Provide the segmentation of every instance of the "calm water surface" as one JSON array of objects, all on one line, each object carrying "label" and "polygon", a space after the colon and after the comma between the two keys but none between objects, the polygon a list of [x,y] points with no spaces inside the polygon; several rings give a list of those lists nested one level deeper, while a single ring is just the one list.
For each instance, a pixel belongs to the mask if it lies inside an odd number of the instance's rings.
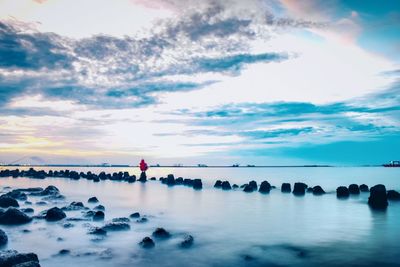
[{"label": "calm water surface", "polygon": [[[118,217],[126,217],[136,210],[150,219],[147,223],[131,222],[131,231],[112,232],[102,240],[87,234],[88,224],[101,226],[102,222],[72,222],[75,227],[63,228],[64,222],[51,223],[37,219],[28,225],[3,227],[10,239],[8,247],[23,252],[36,252],[43,267],[71,266],[178,266],[322,266],[386,266],[400,266],[400,203],[392,202],[384,213],[370,210],[367,204],[368,192],[345,200],[338,200],[334,192],[338,186],[352,183],[372,185],[383,183],[389,189],[400,190],[400,169],[374,167],[350,168],[152,168],[147,173],[148,177],[160,177],[172,173],[177,177],[202,178],[204,188],[200,192],[184,186],[169,187],[157,181],[130,184],[122,182],[104,181],[97,183],[85,180],[74,181],[62,178],[48,178],[44,180],[0,178],[1,187],[21,188],[54,185],[58,187],[66,199],[43,206],[34,205],[41,197],[29,197],[36,214],[53,206],[63,207],[72,201],[81,201],[92,208],[96,205],[85,203],[89,197],[96,196],[105,207],[106,221]],[[228,180],[232,183],[242,184],[252,180],[261,181],[266,180],[279,188],[266,195],[257,192],[248,194],[238,190],[224,191],[212,188],[216,179]],[[306,195],[301,197],[281,193],[279,189],[282,182],[294,183],[299,181],[306,182],[309,186],[320,185],[329,193],[323,196]],[[156,242],[155,248],[146,251],[137,244],[143,237],[150,236],[156,227],[163,227],[172,233],[172,239]],[[100,172],[128,171],[139,176],[138,168],[69,168],[70,170]],[[194,247],[182,250],[177,246],[187,232],[195,237]],[[64,256],[56,255],[60,249],[70,249],[72,254]],[[66,212],[68,217],[81,217],[80,211]],[[24,229],[32,230],[25,234]],[[20,201],[23,207],[29,207]]]}]

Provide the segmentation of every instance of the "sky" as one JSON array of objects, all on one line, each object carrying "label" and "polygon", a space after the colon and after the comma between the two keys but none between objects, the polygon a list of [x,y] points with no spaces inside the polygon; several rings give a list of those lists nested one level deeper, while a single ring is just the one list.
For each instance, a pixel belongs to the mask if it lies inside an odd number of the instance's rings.
[{"label": "sky", "polygon": [[389,0],[376,1],[372,0],[203,0],[0,0],[0,163],[59,164],[136,164],[143,157],[151,164],[235,164],[277,165],[318,164],[347,165],[380,164],[400,158],[400,2]]}]

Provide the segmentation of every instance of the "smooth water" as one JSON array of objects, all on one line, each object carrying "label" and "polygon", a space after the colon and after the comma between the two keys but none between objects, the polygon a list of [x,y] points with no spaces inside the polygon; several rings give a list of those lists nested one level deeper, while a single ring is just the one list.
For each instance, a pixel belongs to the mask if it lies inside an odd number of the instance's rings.
[{"label": "smooth water", "polygon": [[[380,183],[385,184],[388,189],[400,190],[400,168],[363,167],[350,168],[154,168],[148,170],[147,177],[164,177],[169,173],[186,178],[202,178],[203,190],[197,191],[185,186],[169,187],[157,181],[129,184],[124,182],[104,181],[96,183],[82,179],[78,181],[61,178],[49,178],[42,180],[23,178],[0,178],[1,187],[23,188],[53,185],[59,188],[66,199],[43,206],[34,205],[41,197],[29,197],[33,205],[25,205],[20,201],[23,207],[33,207],[36,213],[54,206],[62,207],[73,201],[81,201],[92,209],[96,204],[86,204],[88,197],[96,196],[105,207],[106,221],[118,217],[126,217],[136,211],[148,216],[149,222],[143,223],[131,222],[131,231],[111,232],[102,240],[87,234],[88,224],[101,226],[102,222],[73,221],[74,227],[64,229],[63,222],[50,223],[43,220],[37,220],[22,226],[1,226],[9,236],[8,248],[24,252],[33,252],[38,254],[43,267],[72,266],[306,266],[400,266],[400,202],[391,202],[387,210],[379,212],[371,210],[366,203],[370,193],[363,193],[345,200],[337,200],[335,190],[338,186],[364,183],[370,186]],[[251,180],[261,181],[267,180],[278,188],[269,194],[245,193],[240,190],[225,191],[214,189],[213,185],[217,179],[228,180],[232,183],[243,184]],[[281,193],[279,189],[282,182],[294,183],[299,181],[306,182],[309,186],[320,185],[329,193],[322,196],[307,194],[302,197]],[[171,239],[158,241],[153,249],[143,249],[138,244],[143,237],[148,236],[158,227],[163,227],[173,234]],[[139,176],[138,168],[81,168],[70,168],[70,170],[100,172],[128,171]],[[186,249],[179,248],[178,245],[185,233],[193,235],[195,241],[193,247]],[[81,217],[80,211],[68,211],[67,217]],[[57,255],[61,249],[70,249],[70,255]],[[54,170],[63,168],[40,168]]]}]

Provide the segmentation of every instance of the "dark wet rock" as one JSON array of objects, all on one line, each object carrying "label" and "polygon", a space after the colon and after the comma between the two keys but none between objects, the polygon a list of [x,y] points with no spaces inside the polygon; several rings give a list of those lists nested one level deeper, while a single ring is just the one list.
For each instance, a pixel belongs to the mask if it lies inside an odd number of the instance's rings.
[{"label": "dark wet rock", "polygon": [[63,207],[62,210],[67,211],[80,210],[85,208],[82,202],[71,202],[69,206]]},{"label": "dark wet rock", "polygon": [[95,215],[96,211],[90,210],[89,211],[83,212],[83,216],[87,218],[92,217]]},{"label": "dark wet rock", "polygon": [[147,178],[146,173],[145,172],[141,172],[140,176],[141,177],[137,180],[141,182],[146,182]]},{"label": "dark wet rock", "polygon": [[62,210],[57,207],[54,207],[48,210],[47,210],[45,218],[48,221],[58,221],[63,219],[67,216],[66,215]]},{"label": "dark wet rock", "polygon": [[214,185],[214,188],[221,188],[222,186],[222,181],[221,180],[217,180]]},{"label": "dark wet rock", "polygon": [[70,223],[65,223],[64,225],[63,223],[63,228],[67,228],[66,229],[74,227],[74,224]]},{"label": "dark wet rock", "polygon": [[306,184],[299,182],[298,182],[294,184],[293,192],[291,192],[295,195],[303,195],[305,194],[305,190],[306,190],[308,186]]},{"label": "dark wet rock", "polygon": [[148,222],[148,219],[145,217],[143,217],[135,221],[138,223],[144,223]]},{"label": "dark wet rock", "polygon": [[166,179],[165,181],[164,179],[165,183],[169,186],[171,186],[175,185],[175,179],[173,174],[168,174],[167,178]]},{"label": "dark wet rock", "polygon": [[151,177],[150,180],[152,181],[156,181],[156,177]]},{"label": "dark wet rock", "polygon": [[128,183],[134,183],[136,180],[136,176],[134,175],[132,176],[131,176],[127,179]]},{"label": "dark wet rock", "polygon": [[202,183],[201,179],[194,179],[193,182],[193,189],[198,190],[202,189]]},{"label": "dark wet rock", "polygon": [[184,248],[188,248],[192,246],[194,242],[194,239],[192,235],[185,235],[183,239],[180,243],[180,247]]},{"label": "dark wet rock", "polygon": [[281,188],[281,192],[288,193],[292,192],[291,191],[291,184],[289,183],[282,183]]},{"label": "dark wet rock", "polygon": [[308,187],[306,191],[308,193],[313,193],[314,189],[312,187]]},{"label": "dark wet rock", "polygon": [[351,184],[350,186],[349,184],[348,190],[349,188],[349,193],[352,194],[360,194],[360,190],[358,185],[356,184]]},{"label": "dark wet rock", "polygon": [[32,208],[24,208],[19,210],[25,213],[33,213],[34,211],[34,209]]},{"label": "dark wet rock", "polygon": [[372,187],[371,187],[370,191],[370,195],[368,200],[368,204],[369,204],[371,208],[378,209],[385,209],[388,205],[386,190],[385,186],[381,184],[379,184]]},{"label": "dark wet rock", "polygon": [[145,237],[139,244],[141,247],[146,248],[153,248],[155,245],[154,241],[149,237]]},{"label": "dark wet rock", "polygon": [[70,254],[71,251],[67,249],[64,249],[60,250],[58,254],[61,255],[66,255]]},{"label": "dark wet rock", "polygon": [[21,231],[24,233],[28,233],[32,232],[28,229],[25,229]]},{"label": "dark wet rock", "polygon": [[19,210],[15,208],[8,208],[4,213],[0,214],[0,224],[9,225],[13,225],[24,224],[29,222],[33,219],[27,215]]},{"label": "dark wet rock", "polygon": [[259,192],[262,193],[269,193],[271,189],[271,186],[269,182],[268,181],[265,181],[261,182],[259,189]]},{"label": "dark wet rock", "polygon": [[188,186],[192,186],[193,184],[193,180],[188,178],[185,178],[183,184]]},{"label": "dark wet rock", "polygon": [[138,212],[134,212],[136,213],[133,213],[128,217],[133,218],[139,218],[140,217],[140,213]]},{"label": "dark wet rock", "polygon": [[57,241],[60,242],[64,241],[64,238],[59,237],[58,236]]},{"label": "dark wet rock", "polygon": [[369,187],[365,184],[361,184],[359,187],[360,191],[363,192],[369,192]]},{"label": "dark wet rock", "polygon": [[36,187],[34,188],[30,188],[16,189],[16,191],[18,191],[30,193],[39,193],[43,191],[44,189],[40,187]]},{"label": "dark wet rock", "polygon": [[126,217],[117,217],[119,218],[114,218],[113,217],[112,222],[120,222],[129,223],[130,221],[130,219]]},{"label": "dark wet rock", "polygon": [[25,205],[32,205],[32,202],[30,201],[25,201],[25,203],[24,201]]},{"label": "dark wet rock", "polygon": [[183,178],[181,177],[177,177],[179,178],[175,179],[175,184],[178,185],[182,185],[184,182]]},{"label": "dark wet rock", "polygon": [[88,203],[98,203],[99,202],[97,198],[95,197],[91,197],[88,199]]},{"label": "dark wet rock", "polygon": [[244,188],[250,184],[243,184],[240,186],[240,188]]},{"label": "dark wet rock", "polygon": [[96,210],[105,211],[105,207],[103,205],[99,205],[97,206],[96,206],[92,209]]},{"label": "dark wet rock", "polygon": [[13,207],[19,207],[18,201],[15,199],[11,197],[6,195],[2,195],[1,197],[0,195],[0,207],[4,208]]},{"label": "dark wet rock", "polygon": [[222,181],[221,188],[224,190],[231,190],[232,188],[229,182],[230,181],[224,181],[223,183]]},{"label": "dark wet rock", "polygon": [[105,229],[98,227],[92,227],[91,229],[90,227],[88,234],[96,235],[100,235],[103,236],[107,235],[107,231]]},{"label": "dark wet rock", "polygon": [[32,253],[18,253],[17,251],[13,250],[1,250],[0,253],[0,266],[3,267],[34,267],[38,266],[40,267],[39,262],[39,260],[36,254]]},{"label": "dark wet rock", "polygon": [[7,244],[8,242],[8,238],[6,233],[1,229],[0,230],[0,247],[1,247]]},{"label": "dark wet rock", "polygon": [[27,195],[23,192],[19,190],[13,190],[11,191],[6,194],[5,195],[15,199],[23,201],[27,200]]},{"label": "dark wet rock", "polygon": [[47,187],[41,192],[39,194],[43,196],[55,195],[59,195],[60,192],[58,188],[52,185],[51,185]]},{"label": "dark wet rock", "polygon": [[321,186],[317,185],[318,186],[314,186],[313,189],[313,194],[316,195],[322,195],[326,193],[322,188]]},{"label": "dark wet rock", "polygon": [[102,227],[103,230],[108,231],[115,231],[130,230],[130,225],[128,223],[118,222],[110,222],[108,223]]},{"label": "dark wet rock", "polygon": [[387,199],[390,200],[400,200],[400,193],[394,190],[388,190],[387,193]]},{"label": "dark wet rock", "polygon": [[249,184],[249,186],[251,186],[255,192],[258,188],[256,181],[250,181]]},{"label": "dark wet rock", "polygon": [[41,201],[34,203],[39,206],[43,206],[48,204],[48,203],[44,201]]},{"label": "dark wet rock", "polygon": [[233,183],[232,188],[236,189],[240,187],[236,184],[234,184]]},{"label": "dark wet rock", "polygon": [[93,215],[93,220],[95,221],[104,220],[105,215],[103,211],[96,211]]},{"label": "dark wet rock", "polygon": [[350,195],[348,188],[344,186],[341,186],[336,189],[336,193],[338,198],[344,198],[349,197],[349,193]]},{"label": "dark wet rock", "polygon": [[168,238],[172,235],[170,233],[163,228],[157,228],[152,234],[153,237],[160,238]]},{"label": "dark wet rock", "polygon": [[251,186],[247,184],[246,184],[243,190],[244,192],[249,193],[253,192],[254,190],[255,189]]}]

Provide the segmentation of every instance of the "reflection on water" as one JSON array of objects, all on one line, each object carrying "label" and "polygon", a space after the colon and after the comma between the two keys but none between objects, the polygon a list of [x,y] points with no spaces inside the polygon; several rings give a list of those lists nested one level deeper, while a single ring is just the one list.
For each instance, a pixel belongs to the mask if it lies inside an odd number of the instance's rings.
[{"label": "reflection on water", "polygon": [[[1,227],[8,233],[10,240],[8,247],[23,252],[38,253],[42,266],[77,266],[83,264],[90,266],[302,266],[338,265],[399,264],[400,204],[391,202],[386,212],[371,211],[367,204],[368,192],[345,200],[338,200],[334,193],[318,196],[308,195],[298,197],[275,190],[266,195],[255,193],[248,194],[240,191],[224,191],[211,188],[216,179],[225,179],[235,183],[242,184],[250,180],[267,180],[279,188],[281,183],[303,181],[310,185],[320,185],[328,192],[333,192],[337,186],[353,183],[373,185],[382,182],[389,189],[399,189],[400,170],[380,168],[281,168],[277,169],[241,168],[220,169],[214,168],[190,169],[179,168],[173,169],[157,168],[148,170],[148,176],[165,176],[169,173],[174,173],[176,177],[202,178],[205,188],[199,192],[183,186],[168,187],[154,180],[145,184],[104,181],[97,183],[84,180],[75,181],[59,178],[40,180],[22,178],[14,179],[10,178],[0,179],[1,186],[24,187],[46,186],[52,184],[58,187],[67,198],[56,204],[60,207],[72,201],[82,201],[91,208],[96,205],[85,203],[89,197],[96,196],[105,207],[106,220],[118,217],[126,217],[135,211],[148,215],[149,222],[140,224],[133,221],[129,232],[113,232],[101,240],[93,240],[97,238],[87,234],[87,222],[72,222],[75,227],[65,228],[61,222],[52,223],[36,220],[32,224],[10,227]],[[145,236],[149,236],[155,228],[162,226],[174,234],[171,239],[157,242],[154,249],[144,250],[136,244]],[[195,237],[195,244],[192,248],[184,250],[178,248],[178,244],[185,233],[189,233]],[[138,176],[138,169],[116,169],[106,168],[106,172],[125,170]],[[34,206],[35,214],[55,205],[51,203],[47,206]],[[101,168],[75,168],[79,171],[101,172]],[[61,248],[71,250],[70,255],[55,256]],[[68,218],[81,216],[79,211],[67,212]],[[29,197],[34,204],[41,198]],[[101,225],[101,222],[90,222],[91,225]],[[24,229],[31,231],[25,234]]]}]

